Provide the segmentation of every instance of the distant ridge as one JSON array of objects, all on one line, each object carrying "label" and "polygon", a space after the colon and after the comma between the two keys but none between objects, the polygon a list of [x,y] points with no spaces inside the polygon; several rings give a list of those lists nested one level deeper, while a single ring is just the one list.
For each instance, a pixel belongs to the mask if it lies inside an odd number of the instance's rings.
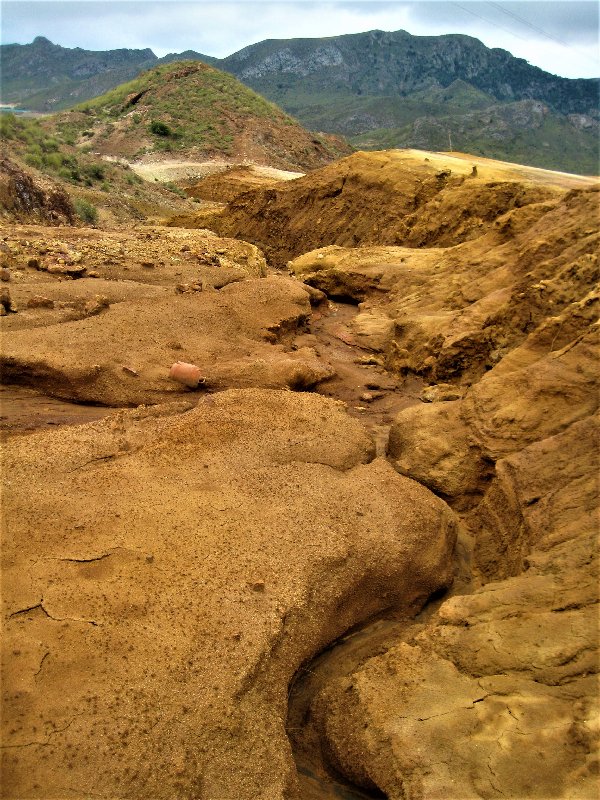
[{"label": "distant ridge", "polygon": [[30,45],[8,44],[0,46],[0,61],[2,70],[1,99],[4,103],[17,103],[29,109],[44,112],[58,111],[100,94],[117,85],[134,77],[158,60],[152,49],[120,49],[104,51],[91,51],[78,48],[64,48],[39,35]]},{"label": "distant ridge", "polygon": [[489,49],[478,40],[464,35],[414,36],[406,32],[371,32],[318,39],[268,40],[250,46],[224,59],[220,66],[277,103],[311,129],[339,132],[360,148],[417,147],[436,150],[452,149],[554,169],[591,174],[598,174],[599,79],[570,79],[554,76],[501,49]]},{"label": "distant ridge", "polygon": [[388,32],[376,30],[370,32],[315,39],[267,40],[247,47],[222,60],[221,67],[233,72],[244,81],[275,91],[274,84],[277,79],[277,92],[283,97],[300,84],[303,91],[319,93],[329,88],[349,96],[371,95],[404,97],[431,88],[445,88],[460,79],[498,101],[538,99],[560,113],[598,113],[599,79],[571,79],[552,75],[503,49],[486,47],[479,39],[461,34],[448,34],[437,36],[415,36],[405,31]]},{"label": "distant ridge", "polygon": [[598,174],[599,79],[568,79],[552,75],[503,50],[486,48],[479,40],[464,35],[414,36],[404,31],[372,31],[364,33],[313,39],[267,40],[247,47],[221,60],[192,50],[159,58],[150,50],[118,50],[97,52],[59,47],[40,36],[29,45],[5,45],[0,48],[3,73],[2,102],[18,102],[34,110],[49,111],[63,109],[100,94],[156,64],[185,60],[198,60],[227,71],[301,121],[306,128],[344,135],[356,146],[365,149],[412,147],[439,150],[451,149],[553,169],[586,174]]}]

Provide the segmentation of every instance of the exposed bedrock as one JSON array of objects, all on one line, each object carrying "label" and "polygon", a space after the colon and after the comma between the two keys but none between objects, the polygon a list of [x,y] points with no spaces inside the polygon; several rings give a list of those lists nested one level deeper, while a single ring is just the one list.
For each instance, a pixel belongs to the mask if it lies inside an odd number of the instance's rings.
[{"label": "exposed bedrock", "polygon": [[[152,798],[156,800],[304,800],[286,731],[289,683],[332,643],[360,642],[355,660],[330,674],[291,723],[312,726],[303,740],[326,758],[316,782],[332,767],[348,781],[395,800],[459,800],[497,797],[592,800],[598,775],[597,676],[598,398],[598,194],[437,173],[423,158],[399,179],[404,156],[358,155],[331,168],[327,185],[315,174],[286,188],[289,215],[280,215],[283,188],[238,196],[233,203],[258,227],[270,225],[269,244],[280,258],[308,244],[336,244],[300,255],[289,265],[295,276],[269,275],[258,247],[199,230],[47,231],[20,225],[1,245],[6,296],[2,319],[4,377],[71,400],[141,407],[111,413],[100,422],[9,438],[3,468],[4,746],[6,798]],[[197,392],[169,379],[169,367],[178,360],[207,379]],[[352,418],[341,402],[291,390],[313,388],[347,400]],[[323,292],[354,304],[326,303]]]},{"label": "exposed bedrock", "polygon": [[347,677],[332,683],[313,700],[312,710],[331,761],[348,777],[362,786],[378,786],[391,800],[426,798],[562,797],[591,798],[596,795],[598,767],[598,635],[597,618],[598,554],[598,419],[590,417],[499,462],[497,475],[477,513],[476,536],[484,536],[476,545],[483,568],[500,565],[501,576],[519,564],[519,574],[483,585],[472,594],[447,599],[428,623],[413,628],[406,641],[369,660]]},{"label": "exposed bedrock", "polygon": [[4,153],[0,159],[0,218],[17,219],[51,225],[73,224],[76,216],[70,196],[63,187],[46,177],[34,176],[19,165],[7,158]]},{"label": "exposed bedrock", "polygon": [[[598,407],[600,386],[598,371],[598,326],[591,326],[590,330],[565,347],[545,355],[528,341],[466,391],[463,399],[412,407],[401,412],[396,418],[390,432],[389,454],[398,471],[413,477],[464,509],[478,499],[493,473],[496,462],[530,444],[560,432],[595,412]],[[520,563],[519,556],[513,552],[514,563]]]},{"label": "exposed bedrock", "polygon": [[[169,368],[175,360],[197,364],[204,377],[203,386],[212,390],[248,386],[300,389],[311,388],[333,374],[310,347],[291,350],[286,341],[303,328],[310,314],[314,290],[294,280],[280,276],[252,277],[253,269],[240,257],[250,275],[238,266],[239,275],[216,292],[214,285],[179,285],[172,269],[145,270],[151,273],[147,283],[91,277],[65,282],[46,277],[40,279],[36,268],[28,268],[11,293],[19,312],[6,321],[7,336],[0,362],[3,382],[31,385],[54,396],[72,400],[118,406],[160,402],[187,391],[169,379]],[[213,268],[212,282],[223,277],[224,268]],[[190,274],[199,272],[198,266],[189,268]]]},{"label": "exposed bedrock", "polygon": [[349,627],[394,604],[413,614],[431,594],[450,583],[457,522],[448,506],[419,484],[396,473],[384,459],[373,460],[373,444],[360,423],[346,415],[339,403],[314,395],[242,388],[209,396],[186,414],[174,405],[116,412],[100,422],[12,439],[6,447],[4,516],[13,520],[3,535],[4,650],[4,717],[12,720],[4,735],[5,791],[9,797],[103,796],[141,798],[281,798],[293,795],[296,776],[285,732],[288,684],[298,667]]},{"label": "exposed bedrock", "polygon": [[[414,406],[398,413],[390,433],[389,456],[396,469],[433,489],[460,511],[473,542],[474,592],[448,598],[428,621],[419,623],[383,654],[365,660],[346,676],[330,682],[312,701],[311,716],[320,735],[322,751],[343,775],[364,788],[377,787],[392,800],[421,800],[425,798],[593,798],[597,790],[598,760],[598,478],[600,443],[598,433],[598,327],[578,312],[586,302],[542,324],[458,400]],[[560,336],[561,320],[573,338],[555,349],[551,346]]]}]

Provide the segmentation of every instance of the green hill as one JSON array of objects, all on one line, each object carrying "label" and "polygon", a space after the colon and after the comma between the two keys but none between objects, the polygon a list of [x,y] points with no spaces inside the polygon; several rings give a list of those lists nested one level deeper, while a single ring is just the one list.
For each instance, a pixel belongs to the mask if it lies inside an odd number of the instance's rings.
[{"label": "green hill", "polygon": [[307,131],[288,115],[231,76],[199,61],[162,63],[130,81],[59,116],[56,123],[59,129],[78,139],[100,155],[133,159],[153,154],[172,153],[180,157],[201,159],[219,156],[238,160],[246,160],[288,168],[308,169],[322,165],[350,150],[344,142],[333,137],[317,137]]}]

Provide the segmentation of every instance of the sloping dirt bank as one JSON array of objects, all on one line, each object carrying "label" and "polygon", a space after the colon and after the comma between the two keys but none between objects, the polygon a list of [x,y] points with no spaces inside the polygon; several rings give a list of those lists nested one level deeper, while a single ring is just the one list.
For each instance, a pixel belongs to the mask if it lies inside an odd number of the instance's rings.
[{"label": "sloping dirt bank", "polygon": [[[328,245],[351,247],[370,245],[402,245],[413,248],[448,246],[478,238],[493,227],[497,219],[513,209],[552,200],[564,194],[564,188],[548,181],[538,182],[535,177],[525,180],[511,171],[479,167],[461,159],[416,151],[386,151],[377,153],[357,153],[288,183],[244,193],[233,199],[223,212],[176,216],[171,223],[176,226],[209,227],[223,235],[239,237],[257,244],[265,253],[270,264],[281,268],[292,258],[316,248]],[[583,179],[586,186],[595,183],[590,179]]]}]

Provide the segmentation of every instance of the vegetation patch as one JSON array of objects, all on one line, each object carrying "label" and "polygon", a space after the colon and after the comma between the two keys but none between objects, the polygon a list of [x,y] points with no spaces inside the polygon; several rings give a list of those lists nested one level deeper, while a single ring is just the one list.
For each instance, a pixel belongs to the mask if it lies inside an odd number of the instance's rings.
[{"label": "vegetation patch", "polygon": [[16,149],[27,165],[51,176],[73,184],[91,187],[98,183],[106,181],[108,171],[105,163],[86,158],[84,154],[80,155],[73,147],[73,137],[70,131],[58,128],[49,132],[45,126],[43,120],[27,119],[10,114],[1,114],[0,119],[0,136],[3,140],[12,142]]},{"label": "vegetation patch", "polygon": [[98,210],[93,204],[82,198],[78,198],[73,203],[76,213],[82,221],[90,225],[95,225],[98,220]]},{"label": "vegetation patch", "polygon": [[149,128],[150,132],[155,135],[163,137],[168,137],[173,135],[172,129],[165,123],[161,121],[155,120],[150,123]]}]

